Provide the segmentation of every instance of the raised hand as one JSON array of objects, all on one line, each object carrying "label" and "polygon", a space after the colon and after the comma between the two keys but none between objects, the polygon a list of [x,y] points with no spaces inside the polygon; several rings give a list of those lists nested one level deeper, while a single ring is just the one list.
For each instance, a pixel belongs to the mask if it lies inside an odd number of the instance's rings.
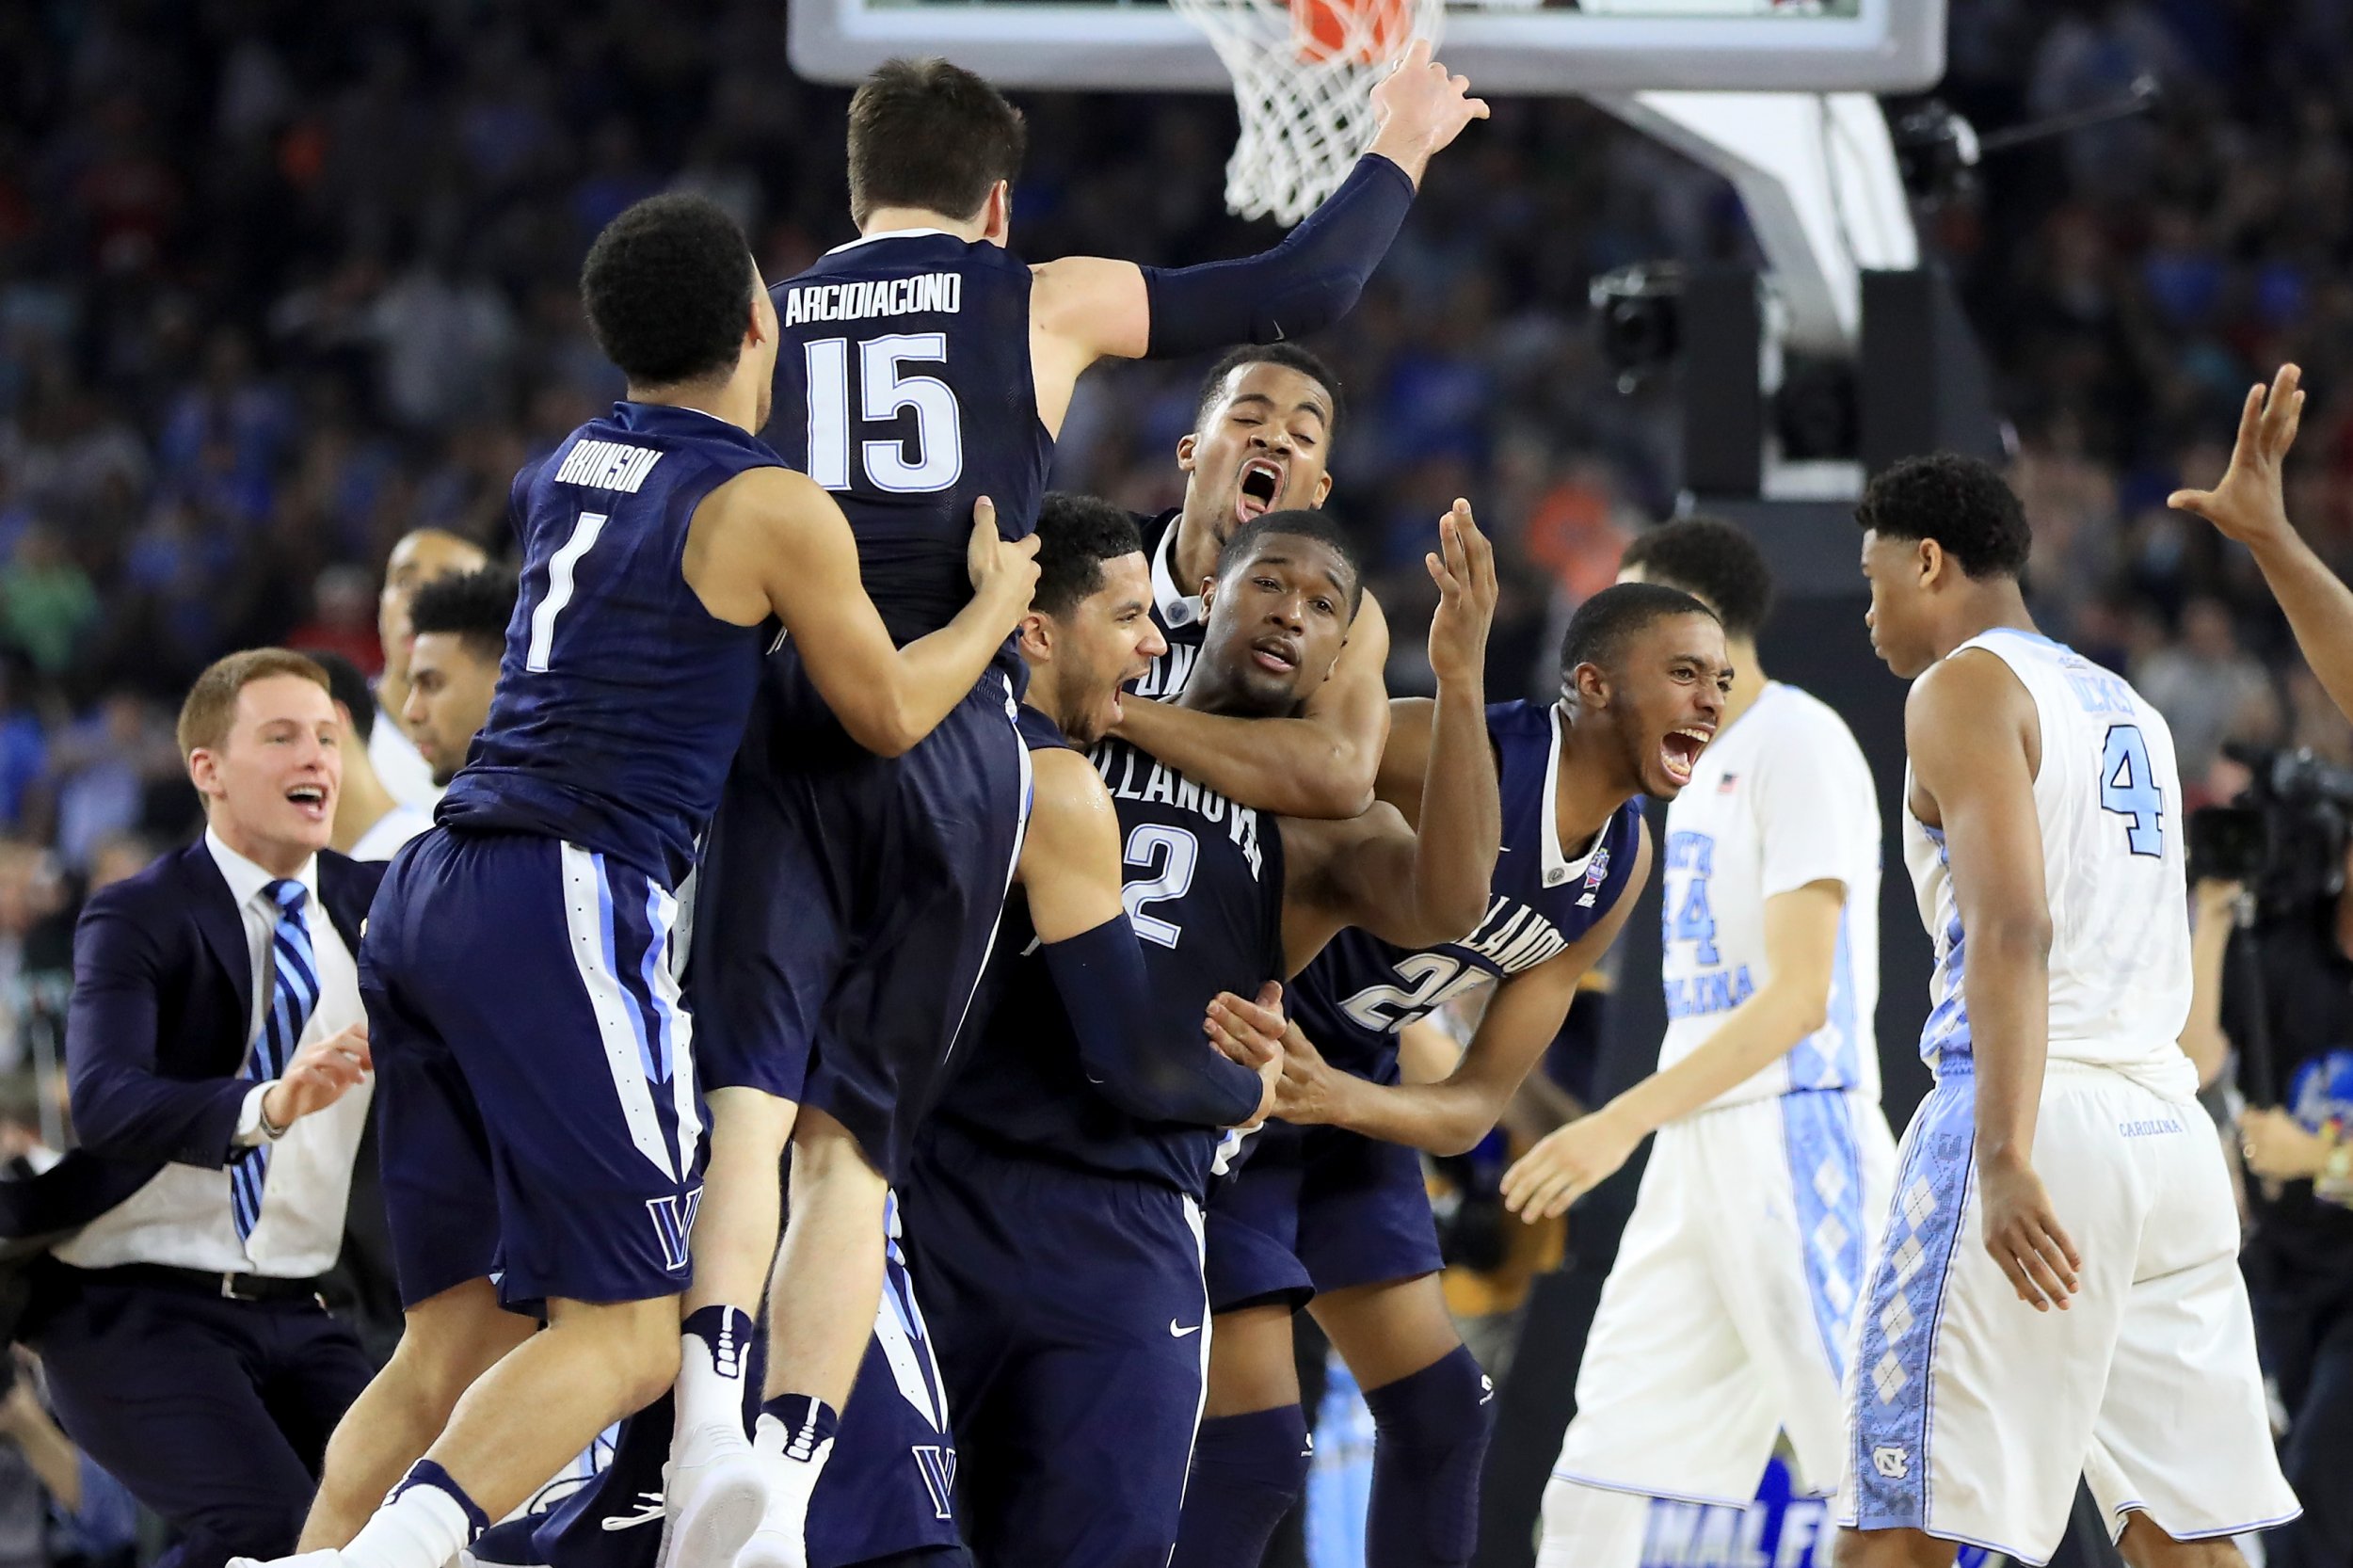
[{"label": "raised hand", "polygon": [[1439,522],[1440,549],[1426,555],[1425,564],[1441,596],[1432,621],[1428,646],[1433,672],[1440,681],[1477,680],[1483,674],[1486,644],[1499,596],[1492,545],[1476,525],[1468,501],[1458,499]]},{"label": "raised hand", "polygon": [[1416,39],[1389,75],[1374,88],[1369,98],[1376,116],[1376,133],[1368,150],[1395,161],[1417,186],[1430,157],[1451,143],[1471,120],[1488,118],[1490,111],[1485,101],[1469,95],[1467,77],[1449,74],[1444,66],[1433,59],[1429,40]]},{"label": "raised hand", "polygon": [[1002,610],[1008,630],[1026,616],[1039,573],[1035,559],[1040,542],[1034,534],[1019,541],[1005,541],[999,529],[993,502],[985,496],[975,499],[974,526],[968,544],[968,569],[976,597],[990,600]]},{"label": "raised hand", "polygon": [[2213,490],[2181,489],[2169,496],[2168,505],[2202,516],[2229,537],[2253,546],[2291,531],[2283,501],[2282,464],[2297,434],[2305,397],[2297,365],[2282,365],[2267,392],[2260,383],[2249,391],[2228,470]]}]

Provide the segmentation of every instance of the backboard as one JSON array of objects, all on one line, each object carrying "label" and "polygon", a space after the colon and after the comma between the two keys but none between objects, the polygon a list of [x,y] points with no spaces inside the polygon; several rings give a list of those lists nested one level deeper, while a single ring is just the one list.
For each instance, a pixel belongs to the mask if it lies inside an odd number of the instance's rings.
[{"label": "backboard", "polygon": [[[1484,95],[1549,95],[1658,89],[1892,92],[1926,88],[1943,73],[1946,0],[1582,0],[1556,5],[1529,0],[1449,0],[1441,57]],[[1203,36],[1160,0],[789,0],[789,48],[793,70],[816,81],[851,83],[893,56],[940,54],[1010,88],[1229,91],[1231,80]]]}]

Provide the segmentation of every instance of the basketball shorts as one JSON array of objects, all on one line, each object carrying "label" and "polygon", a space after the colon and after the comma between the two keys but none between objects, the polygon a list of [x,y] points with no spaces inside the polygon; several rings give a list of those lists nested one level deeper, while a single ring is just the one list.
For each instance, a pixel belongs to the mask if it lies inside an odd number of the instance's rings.
[{"label": "basketball shorts", "polygon": [[680,1292],[689,1281],[688,1240],[700,1193],[702,1112],[696,1075],[692,1021],[668,969],[673,895],[641,872],[578,845],[537,837],[434,830],[409,842],[394,859],[372,906],[358,958],[372,1036],[383,1192],[403,1304],[411,1305],[472,1278],[491,1276],[508,1307],[534,1312],[549,1298],[594,1302],[647,1300]]},{"label": "basketball shorts", "polygon": [[2032,1162],[2081,1257],[2080,1288],[2066,1311],[2039,1312],[2023,1302],[1984,1246],[1973,1155],[1975,1080],[1966,1071],[1943,1074],[1904,1136],[1887,1225],[1866,1285],[1847,1396],[1849,1415],[1839,1516],[1851,1528],[1904,1528],[1999,1551],[2026,1563],[2046,1563],[2063,1536],[2080,1474],[2116,1531],[2136,1510],[2178,1540],[2225,1536],[2281,1523],[2299,1511],[2275,1460],[2247,1293],[2237,1267],[2238,1224],[2222,1153],[2213,1125],[2193,1099],[2164,1096],[2109,1068],[2053,1060],[2041,1094]]},{"label": "basketball shorts", "polygon": [[[948,1426],[943,1380],[898,1237],[894,1203],[883,1296],[875,1328],[808,1511],[806,1533],[809,1568],[841,1568],[939,1552],[955,1560],[961,1544],[952,1506],[957,1454]],[[664,1475],[675,1422],[672,1395],[665,1395],[624,1422],[610,1464],[593,1484],[540,1518],[520,1560],[553,1568],[658,1568]],[[756,1342],[746,1376],[747,1395],[757,1400],[765,1340]]]},{"label": "basketball shorts", "polygon": [[1330,1127],[1297,1127],[1271,1120],[1249,1143],[1240,1168],[1211,1187],[1208,1210],[1208,1280],[1214,1309],[1222,1313],[1255,1304],[1288,1304],[1295,1312],[1320,1292],[1417,1277],[1438,1271],[1443,1262],[1419,1157],[1415,1150]]},{"label": "basketball shorts", "polygon": [[1886,1204],[1896,1144],[1876,1099],[1841,1091],[1811,1091],[1743,1102],[1696,1113],[1660,1128],[1590,1333],[1577,1384],[1577,1409],[1553,1474],[1560,1480],[1606,1490],[1743,1509],[1753,1496],[1780,1432],[1786,1432],[1795,1451],[1800,1490],[1826,1494],[1838,1484],[1845,1428],[1841,1390],[1856,1305]]},{"label": "basketball shorts", "polygon": [[933,1309],[959,1446],[958,1511],[976,1560],[985,1568],[1164,1568],[1173,1548],[1205,1390],[1210,1324],[1203,1280],[1201,1212],[1193,1199],[1160,1182],[1082,1170],[988,1148],[953,1128],[928,1128],[906,1201],[906,1235]]},{"label": "basketball shorts", "polygon": [[990,951],[1016,859],[1028,808],[1031,760],[1014,723],[1017,684],[994,670],[927,738],[899,759],[881,759],[858,746],[839,728],[789,645],[770,659],[754,718],[727,782],[697,880],[688,984],[696,1003],[704,1080],[711,1088],[750,1087],[821,1109],[843,1124],[876,1168],[896,1185],[904,1178],[910,1132],[929,1108]]}]

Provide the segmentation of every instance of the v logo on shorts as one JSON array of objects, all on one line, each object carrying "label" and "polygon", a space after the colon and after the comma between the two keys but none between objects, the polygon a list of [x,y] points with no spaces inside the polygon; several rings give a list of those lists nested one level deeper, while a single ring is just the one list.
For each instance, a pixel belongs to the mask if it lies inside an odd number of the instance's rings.
[{"label": "v logo on shorts", "polygon": [[674,1272],[686,1269],[689,1259],[688,1245],[703,1190],[698,1186],[686,1193],[648,1199],[646,1205],[662,1248],[666,1270]]}]

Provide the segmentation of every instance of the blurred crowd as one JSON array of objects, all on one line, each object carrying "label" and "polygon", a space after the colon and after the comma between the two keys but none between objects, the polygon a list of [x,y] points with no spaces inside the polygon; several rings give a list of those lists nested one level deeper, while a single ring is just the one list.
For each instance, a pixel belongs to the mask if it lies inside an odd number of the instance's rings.
[{"label": "blurred crowd", "polygon": [[[171,706],[196,669],[227,648],[274,642],[334,648],[373,669],[380,564],[402,531],[437,523],[501,548],[509,475],[619,391],[583,327],[573,280],[589,238],[630,200],[674,184],[704,189],[738,214],[773,279],[851,235],[841,172],[843,93],[790,75],[777,0],[25,0],[0,8],[0,1071],[41,1047],[21,1005],[67,957],[62,920],[82,887],[126,872],[196,821],[169,733]],[[2249,566],[2162,501],[2178,481],[2209,482],[2249,379],[2293,355],[2314,391],[2292,485],[2293,512],[2332,561],[2353,557],[2353,9],[2330,0],[1954,0],[1948,101],[1985,129],[2111,101],[2146,75],[2165,88],[2157,112],[1990,161],[1977,186],[1922,206],[1923,232],[1959,278],[2019,439],[2016,476],[2039,532],[2034,584],[2049,630],[2131,674],[2174,720],[2185,774],[2208,795],[2235,787],[2225,742],[2296,742],[2353,763],[2353,737],[2295,663]],[[1742,256],[1752,244],[1728,186],[1577,101],[1510,100],[1434,168],[1403,237],[1356,314],[1319,343],[1347,382],[1332,504],[1361,535],[1398,627],[1395,685],[1415,690],[1430,587],[1418,565],[1431,518],[1466,493],[1505,550],[1506,596],[1495,641],[1497,696],[1538,689],[1556,626],[1678,490],[1671,375],[1622,391],[1598,358],[1585,301],[1593,276],[1638,260]],[[1273,236],[1227,216],[1220,197],[1232,106],[1212,97],[1025,96],[1032,154],[1016,194],[1016,246],[1176,264],[1259,247]],[[1149,510],[1174,503],[1198,366],[1115,365],[1088,378],[1065,429],[1055,478]]]}]

